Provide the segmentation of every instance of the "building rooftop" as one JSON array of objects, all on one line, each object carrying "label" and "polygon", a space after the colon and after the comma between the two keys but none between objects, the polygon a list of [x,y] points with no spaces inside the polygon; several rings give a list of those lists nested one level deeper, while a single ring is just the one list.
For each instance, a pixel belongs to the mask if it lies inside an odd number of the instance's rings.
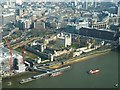
[{"label": "building rooftop", "polygon": [[106,40],[115,41],[118,39],[118,33],[115,31],[102,29],[98,29],[86,28],[82,27],[81,29],[80,27],[79,34],[80,35],[86,36],[90,37],[102,39]]}]

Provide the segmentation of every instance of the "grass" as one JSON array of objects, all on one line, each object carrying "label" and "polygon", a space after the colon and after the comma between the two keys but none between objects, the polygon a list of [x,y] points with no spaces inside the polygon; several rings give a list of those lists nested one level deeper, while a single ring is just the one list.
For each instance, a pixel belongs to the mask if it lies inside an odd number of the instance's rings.
[{"label": "grass", "polygon": [[79,48],[79,44],[72,44],[71,47],[75,49]]},{"label": "grass", "polygon": [[[29,58],[34,59],[38,57],[34,54],[27,51],[25,51],[24,57],[25,59]],[[15,50],[21,53],[21,51],[22,53],[21,48],[19,48],[15,49]]]},{"label": "grass", "polygon": [[29,58],[28,57],[32,59],[34,59],[38,57],[34,54],[27,51],[25,51],[26,53],[25,54],[25,58]]},{"label": "grass", "polygon": [[17,51],[21,53],[21,48],[16,48],[18,49],[14,49]]}]

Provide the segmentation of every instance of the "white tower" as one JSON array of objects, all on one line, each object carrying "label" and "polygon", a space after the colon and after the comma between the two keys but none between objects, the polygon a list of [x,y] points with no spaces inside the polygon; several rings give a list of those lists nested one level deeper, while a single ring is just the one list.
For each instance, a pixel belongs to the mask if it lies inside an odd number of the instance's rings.
[{"label": "white tower", "polygon": [[41,44],[41,52],[45,51],[44,50],[44,46],[45,45]]},{"label": "white tower", "polygon": [[66,47],[71,45],[71,34],[67,35],[65,35],[64,39],[65,37],[64,46]]},{"label": "white tower", "polygon": [[46,50],[46,45],[42,44],[40,44],[40,51],[43,52],[44,50],[45,48]]},{"label": "white tower", "polygon": [[53,61],[54,58],[52,54],[49,55],[50,61]]}]

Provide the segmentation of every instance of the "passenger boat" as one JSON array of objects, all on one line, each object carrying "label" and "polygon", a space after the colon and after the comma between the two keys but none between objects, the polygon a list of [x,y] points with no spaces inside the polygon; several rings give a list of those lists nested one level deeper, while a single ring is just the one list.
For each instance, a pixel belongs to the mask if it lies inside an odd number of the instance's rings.
[{"label": "passenger boat", "polygon": [[53,77],[58,76],[64,73],[60,72],[54,72],[56,73],[52,73],[51,76]]},{"label": "passenger boat", "polygon": [[101,70],[97,69],[93,70],[92,69],[88,71],[88,74],[95,74],[99,72]]},{"label": "passenger boat", "polygon": [[23,79],[18,83],[23,84],[29,82],[33,80],[32,78],[26,78],[28,79]]}]

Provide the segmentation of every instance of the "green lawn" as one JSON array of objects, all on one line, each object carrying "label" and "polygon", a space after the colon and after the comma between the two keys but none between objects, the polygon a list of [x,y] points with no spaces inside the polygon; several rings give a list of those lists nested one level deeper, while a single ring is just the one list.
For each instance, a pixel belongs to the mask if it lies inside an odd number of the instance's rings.
[{"label": "green lawn", "polygon": [[[38,57],[34,54],[27,51],[25,51],[24,57],[25,59],[28,58],[34,59]],[[21,53],[21,51],[22,53],[21,48],[19,48],[15,49],[15,50]]]},{"label": "green lawn", "polygon": [[71,47],[75,49],[79,48],[79,44],[72,44]]}]

